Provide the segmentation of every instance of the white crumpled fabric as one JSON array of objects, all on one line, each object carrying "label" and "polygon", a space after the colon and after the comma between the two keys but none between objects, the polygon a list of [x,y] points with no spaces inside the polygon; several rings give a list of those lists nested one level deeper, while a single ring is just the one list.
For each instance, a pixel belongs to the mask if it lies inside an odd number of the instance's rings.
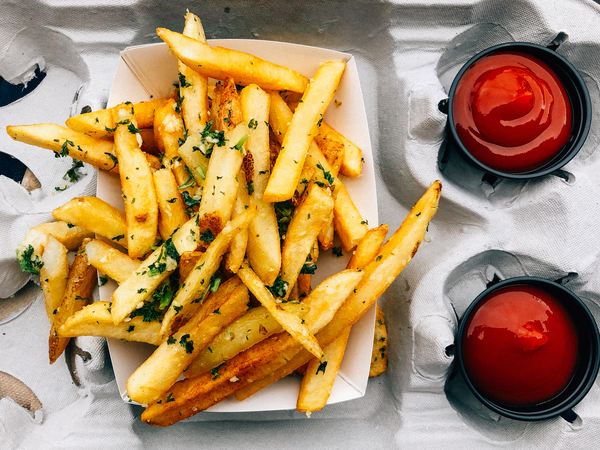
[{"label": "white crumpled fabric", "polygon": [[[444,183],[440,208],[416,257],[381,298],[389,333],[389,371],[370,381],[365,398],[328,407],[308,418],[296,412],[221,414],[205,413],[166,429],[154,429],[140,422],[141,408],[120,401],[103,339],[81,338],[52,366],[47,365],[47,322],[41,295],[24,313],[0,325],[0,370],[20,380],[35,393],[44,406],[33,415],[9,397],[0,398],[0,448],[201,448],[433,448],[596,448],[600,432],[600,388],[597,380],[590,393],[574,410],[578,417],[572,424],[560,418],[536,423],[517,422],[492,414],[473,398],[458,375],[452,377],[453,345],[458,318],[489,280],[527,274],[560,280],[582,297],[598,320],[600,316],[600,279],[597,273],[600,239],[595,227],[600,217],[598,181],[599,155],[600,6],[591,1],[523,0],[519,1],[355,2],[232,2],[228,7],[217,1],[177,3],[157,0],[98,0],[92,6],[73,0],[12,1],[0,2],[0,76],[17,81],[37,62],[47,69],[48,77],[29,97],[0,110],[0,125],[49,121],[59,123],[88,104],[95,110],[105,104],[119,51],[129,45],[158,42],[153,30],[158,26],[181,30],[186,7],[202,18],[208,38],[260,38],[321,46],[352,53],[357,58],[377,167],[380,220],[395,230],[429,184],[439,178]],[[502,181],[493,187],[481,180],[482,174],[453,156],[442,173],[437,166],[438,150],[444,135],[445,117],[437,108],[458,69],[472,54],[497,43],[515,40],[547,44],[562,30],[570,37],[558,50],[578,68],[588,85],[595,110],[588,142],[560,175],[529,182]],[[51,210],[72,196],[93,193],[92,171],[64,192],[55,192],[71,162],[54,158],[49,152],[18,144],[0,132],[0,149],[21,159],[40,180],[43,188],[30,194],[9,180],[0,178],[0,231],[4,238],[0,254],[0,298],[11,294],[29,279],[18,271],[13,259],[14,249],[29,227],[49,219]],[[9,53],[19,35],[24,55]]]}]

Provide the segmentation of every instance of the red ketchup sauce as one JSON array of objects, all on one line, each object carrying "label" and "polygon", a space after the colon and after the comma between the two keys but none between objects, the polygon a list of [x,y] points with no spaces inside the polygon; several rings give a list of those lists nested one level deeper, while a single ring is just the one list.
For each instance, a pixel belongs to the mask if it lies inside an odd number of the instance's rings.
[{"label": "red ketchup sauce", "polygon": [[490,293],[473,312],[465,325],[461,350],[465,370],[471,382],[482,395],[495,403],[517,406],[535,405],[553,398],[565,388],[574,373],[578,359],[578,336],[574,322],[564,306],[555,298],[540,288],[524,285],[510,285]]},{"label": "red ketchup sauce", "polygon": [[472,156],[488,167],[507,173],[523,173],[538,169],[553,159],[571,138],[572,111],[568,95],[556,74],[543,62],[527,54],[518,52],[499,52],[483,57],[466,70],[458,84],[453,101],[454,122],[459,138]]}]

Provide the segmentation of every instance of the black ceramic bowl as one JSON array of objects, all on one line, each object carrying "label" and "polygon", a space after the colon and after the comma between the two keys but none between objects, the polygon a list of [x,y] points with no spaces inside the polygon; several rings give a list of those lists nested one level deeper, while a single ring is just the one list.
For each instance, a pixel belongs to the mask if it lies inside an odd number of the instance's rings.
[{"label": "black ceramic bowl", "polygon": [[[450,89],[447,107],[448,120],[447,127],[447,145],[457,151],[466,161],[488,173],[498,177],[513,179],[529,179],[543,176],[553,172],[565,165],[576,155],[584,143],[590,128],[592,114],[590,96],[586,85],[578,71],[569,61],[552,49],[537,44],[520,42],[511,42],[497,45],[489,48],[474,56],[463,66],[454,79]],[[555,155],[553,159],[542,166],[531,171],[522,173],[511,173],[497,170],[482,163],[470,153],[468,148],[462,143],[457,132],[453,115],[454,98],[458,84],[466,71],[477,61],[486,56],[501,51],[515,51],[527,54],[544,62],[554,71],[562,83],[568,95],[572,111],[572,121],[571,138],[567,144]]]},{"label": "black ceramic bowl", "polygon": [[[467,385],[474,395],[486,406],[493,411],[512,419],[527,421],[542,420],[561,415],[564,417],[568,415],[572,407],[579,403],[591,388],[596,378],[600,364],[600,338],[596,322],[589,310],[578,296],[559,284],[548,280],[532,277],[518,277],[502,281],[490,287],[480,294],[471,304],[461,319],[456,338],[456,357],[455,361]],[[491,293],[511,285],[525,285],[537,287],[549,293],[563,305],[573,320],[577,329],[579,344],[579,356],[572,377],[564,389],[554,397],[549,400],[536,404],[524,406],[505,405],[491,400],[482,394],[473,383],[464,362],[463,338],[466,332],[465,327],[478,305]]]}]

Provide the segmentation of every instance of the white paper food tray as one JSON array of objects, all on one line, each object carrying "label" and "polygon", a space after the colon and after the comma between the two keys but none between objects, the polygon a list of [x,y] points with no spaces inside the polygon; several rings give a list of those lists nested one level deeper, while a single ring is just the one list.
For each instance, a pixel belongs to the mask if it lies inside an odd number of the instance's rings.
[{"label": "white paper food tray", "polygon": [[[368,221],[370,227],[377,226],[378,220],[374,170],[366,114],[355,59],[349,54],[318,48],[286,43],[255,40],[210,40],[209,45],[226,47],[250,53],[269,61],[292,68],[310,78],[315,74],[321,62],[341,60],[348,64],[335,96],[339,106],[331,106],[325,116],[326,121],[362,149],[364,159],[362,175],[355,179],[344,178],[344,182],[362,216]],[[137,102],[169,96],[173,91],[173,84],[178,81],[177,60],[165,43],[126,48],[121,54],[107,106],[111,107],[126,101]],[[375,308],[371,308],[353,327],[346,353],[328,403],[335,403],[362,397],[366,391],[373,339]],[[277,382],[242,402],[230,398],[207,410],[215,412],[244,412],[295,409],[300,382],[299,378],[288,377]],[[109,349],[120,394],[124,401],[130,402],[126,390],[126,380],[153,351],[153,347],[146,344],[108,339]],[[123,210],[119,177],[100,170],[96,196]],[[322,252],[319,258],[317,272],[313,278],[313,286],[332,274],[344,269],[350,256],[336,257],[330,252]],[[109,301],[117,283],[111,281],[100,288],[100,300]]]}]

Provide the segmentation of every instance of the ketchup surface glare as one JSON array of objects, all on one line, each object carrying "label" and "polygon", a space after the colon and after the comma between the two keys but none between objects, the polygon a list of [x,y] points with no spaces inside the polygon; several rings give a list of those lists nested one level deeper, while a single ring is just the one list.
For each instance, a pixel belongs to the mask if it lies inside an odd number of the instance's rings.
[{"label": "ketchup surface glare", "polygon": [[465,72],[458,83],[453,100],[453,117],[458,136],[471,155],[488,167],[507,173],[523,173],[538,169],[553,159],[571,138],[572,109],[568,96],[560,80],[548,65],[528,54],[512,51],[501,51],[483,57],[470,66]]},{"label": "ketchup surface glare", "polygon": [[572,318],[563,305],[545,290],[527,285],[510,285],[492,292],[479,303],[465,325],[461,351],[465,370],[472,384],[483,396],[496,403],[517,406],[535,405],[555,397],[567,386],[576,368],[578,357],[578,335]]}]

